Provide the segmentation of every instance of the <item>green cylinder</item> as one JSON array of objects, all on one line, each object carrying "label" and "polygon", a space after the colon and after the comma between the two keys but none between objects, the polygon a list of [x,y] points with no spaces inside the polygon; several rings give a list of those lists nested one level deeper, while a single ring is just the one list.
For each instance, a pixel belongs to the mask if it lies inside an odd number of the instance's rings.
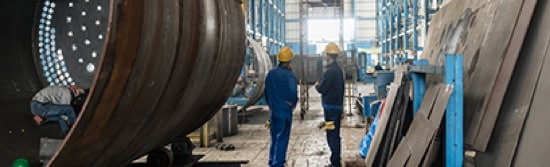
[{"label": "green cylinder", "polygon": [[29,167],[29,164],[28,160],[20,158],[20,159],[15,160],[13,164],[12,163],[12,167]]}]

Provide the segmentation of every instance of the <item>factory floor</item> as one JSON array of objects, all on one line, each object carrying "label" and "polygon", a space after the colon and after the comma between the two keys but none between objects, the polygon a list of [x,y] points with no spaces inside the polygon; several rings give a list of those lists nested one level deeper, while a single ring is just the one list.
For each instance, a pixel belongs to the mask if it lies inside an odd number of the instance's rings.
[{"label": "factory floor", "polygon": [[[300,120],[299,111],[300,106],[295,107],[297,108],[294,114],[288,151],[287,152],[287,167],[319,167],[329,164],[330,151],[326,141],[325,131],[321,130],[317,128],[320,122],[324,121],[321,103],[320,96],[314,89],[310,89],[310,109],[305,115],[305,120]],[[206,155],[201,160],[205,161],[228,160],[248,160],[249,164],[242,165],[246,167],[256,167],[267,166],[268,160],[270,139],[269,130],[264,127],[264,123],[269,117],[267,106],[258,106],[254,111],[250,111],[245,115],[247,122],[239,125],[238,130],[238,134],[228,137],[224,137],[223,143],[235,145],[236,149],[232,151],[221,151],[213,147],[203,148],[196,148],[193,153]],[[360,142],[366,131],[362,116],[353,105],[347,105],[349,99],[345,98],[345,104],[341,130],[342,144],[342,164],[346,167],[354,167],[365,166],[364,161],[359,155],[358,150]],[[372,85],[358,84],[345,93],[357,95],[358,91],[364,94],[372,89]],[[350,115],[350,114],[349,106],[352,107]],[[353,100],[351,104],[355,104]]]}]

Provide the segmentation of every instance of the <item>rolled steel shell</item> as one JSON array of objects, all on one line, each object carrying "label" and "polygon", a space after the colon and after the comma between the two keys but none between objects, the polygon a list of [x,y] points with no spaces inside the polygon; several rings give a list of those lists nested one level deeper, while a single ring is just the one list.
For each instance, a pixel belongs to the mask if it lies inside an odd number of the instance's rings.
[{"label": "rolled steel shell", "polygon": [[254,91],[249,94],[248,95],[248,100],[244,107],[245,108],[255,104],[263,97],[265,85],[265,79],[267,76],[267,74],[272,67],[272,64],[268,54],[266,50],[257,42],[252,39],[253,38],[248,37],[247,40],[249,44],[253,51],[254,59],[254,60],[256,64],[256,70],[255,68],[256,75],[254,79],[254,83],[256,84],[251,86],[255,86],[255,87]]},{"label": "rolled steel shell", "polygon": [[[71,0],[51,1],[57,3],[56,8],[50,5],[53,15],[43,12],[44,1],[14,1],[2,0],[0,6],[2,17],[0,21],[7,23],[0,31],[9,37],[0,43],[3,50],[7,52],[4,61],[0,63],[0,70],[20,72],[1,74],[0,91],[0,108],[7,117],[1,119],[2,123],[0,139],[0,166],[7,166],[17,158],[26,158],[33,162],[38,161],[38,144],[40,137],[55,136],[60,129],[34,126],[28,106],[31,96],[43,86],[54,84],[70,84],[89,85],[90,93],[76,121],[63,143],[46,166],[124,166],[151,150],[169,143],[176,136],[189,133],[203,124],[215,114],[230,94],[244,61],[245,45],[244,19],[240,10],[240,0],[106,0],[102,7],[85,8],[78,14],[60,18],[56,11],[77,7],[81,4],[70,4]],[[108,12],[103,19],[93,20],[92,24],[74,25],[52,31],[55,27],[46,24],[49,18],[56,25],[56,18],[67,23],[74,23],[93,16],[97,12]],[[46,43],[45,29],[49,28],[49,35],[58,34]],[[89,55],[75,54],[84,48],[94,48],[94,44],[96,49],[85,50]],[[65,39],[73,38],[82,42],[74,44],[67,43]],[[93,24],[105,26],[105,29],[95,28]],[[57,58],[47,58],[55,54]],[[11,25],[15,28],[4,28]],[[44,53],[49,49],[49,55]]]}]

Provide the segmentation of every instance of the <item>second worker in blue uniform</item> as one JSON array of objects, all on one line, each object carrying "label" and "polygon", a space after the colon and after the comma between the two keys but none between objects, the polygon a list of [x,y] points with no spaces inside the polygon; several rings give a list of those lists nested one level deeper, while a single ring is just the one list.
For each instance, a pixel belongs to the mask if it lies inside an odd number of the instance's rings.
[{"label": "second worker in blue uniform", "polygon": [[326,72],[324,73],[322,82],[318,85],[315,86],[316,90],[322,95],[322,105],[324,110],[324,114],[325,122],[329,121],[333,121],[335,128],[332,130],[326,130],[327,141],[332,154],[331,153],[330,162],[331,162],[330,167],[341,167],[341,142],[340,131],[342,111],[344,93],[344,89],[345,83],[343,73],[341,69],[336,60],[340,52],[339,48],[336,44],[331,42],[326,46],[325,51],[325,59],[327,62]]}]

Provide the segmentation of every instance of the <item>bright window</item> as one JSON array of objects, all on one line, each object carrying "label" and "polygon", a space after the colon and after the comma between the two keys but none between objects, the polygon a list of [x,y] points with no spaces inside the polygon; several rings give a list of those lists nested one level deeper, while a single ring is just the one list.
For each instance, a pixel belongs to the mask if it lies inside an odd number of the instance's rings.
[{"label": "bright window", "polygon": [[[339,41],[339,33],[340,23],[339,19],[309,19],[308,22],[308,29],[307,33],[309,40],[308,40],[310,44],[319,43],[335,42],[338,43]],[[344,19],[344,41],[351,41],[354,37],[355,23],[353,19]]]}]

